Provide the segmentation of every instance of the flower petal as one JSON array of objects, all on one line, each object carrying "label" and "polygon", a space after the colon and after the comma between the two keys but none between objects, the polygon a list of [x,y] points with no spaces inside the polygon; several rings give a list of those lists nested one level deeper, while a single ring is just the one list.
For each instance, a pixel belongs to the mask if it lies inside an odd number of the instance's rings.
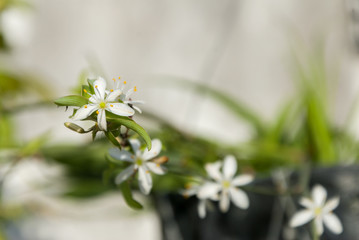
[{"label": "flower petal", "polygon": [[232,179],[235,174],[237,170],[237,162],[234,156],[230,155],[229,155],[225,157],[223,167],[223,172],[225,179]]},{"label": "flower petal", "polygon": [[160,140],[159,139],[156,139],[152,140],[152,147],[150,151],[146,148],[143,153],[142,156],[143,160],[146,161],[147,161],[155,157],[160,153],[162,148],[162,144]]},{"label": "flower petal", "polygon": [[326,192],[325,188],[321,185],[318,184],[314,186],[312,190],[312,198],[317,207],[322,206],[323,206],[326,200],[327,194],[327,190]]},{"label": "flower petal", "polygon": [[125,104],[144,104],[145,102],[141,100],[127,100],[123,101]]},{"label": "flower petal", "polygon": [[98,108],[97,104],[88,104],[83,106],[79,109],[78,109],[76,113],[72,118],[74,120],[81,120],[86,118],[92,114],[92,113],[98,109]]},{"label": "flower petal", "polygon": [[214,163],[208,163],[205,165],[205,169],[206,169],[208,175],[213,179],[219,182],[222,181],[222,175],[220,171],[222,164],[222,163],[218,161]]},{"label": "flower petal", "polygon": [[137,139],[129,139],[130,144],[135,154],[135,155],[139,157],[140,156],[139,152],[140,154],[140,148],[141,144],[139,140]]},{"label": "flower petal", "polygon": [[120,184],[127,179],[132,175],[135,173],[134,165],[133,164],[131,165],[125,169],[118,175],[117,176],[115,180],[115,183],[119,185]]},{"label": "flower petal", "polygon": [[138,107],[133,105],[132,108],[139,112],[140,113],[142,113],[142,110]]},{"label": "flower petal", "polygon": [[135,111],[132,108],[125,104],[121,103],[107,103],[106,106],[106,110],[107,110],[114,114],[121,116],[130,116],[134,115]]},{"label": "flower petal", "polygon": [[148,171],[146,167],[142,166],[138,168],[139,173],[138,177],[140,190],[143,194],[147,194],[146,195],[150,193],[152,186],[152,178],[149,171]]},{"label": "flower petal", "polygon": [[291,227],[295,227],[300,226],[308,222],[314,218],[314,214],[313,211],[309,210],[301,210],[293,215],[293,216],[290,220],[289,224]]},{"label": "flower petal", "polygon": [[300,198],[299,203],[301,205],[304,207],[311,209],[315,207],[315,206],[314,202],[310,199],[305,197],[301,197],[303,198]]},{"label": "flower petal", "polygon": [[106,82],[102,77],[98,77],[96,81],[94,81],[93,85],[95,94],[98,100],[104,100],[105,98]]},{"label": "flower petal", "polygon": [[322,216],[317,216],[314,220],[316,231],[316,233],[319,235],[317,236],[321,236],[323,233],[323,221],[321,217]]},{"label": "flower petal", "polygon": [[222,191],[220,198],[220,204],[219,202],[221,212],[227,212],[229,208],[230,202],[228,191]]},{"label": "flower petal", "polygon": [[108,150],[111,157],[118,160],[130,162],[134,162],[134,156],[129,152],[124,150],[120,150],[117,148],[112,148]]},{"label": "flower petal", "polygon": [[104,109],[99,109],[98,112],[99,112],[97,118],[98,125],[100,130],[105,131],[107,131],[107,125],[106,118],[106,114]]},{"label": "flower petal", "polygon": [[160,175],[161,175],[165,174],[165,170],[162,168],[160,164],[157,164],[152,162],[149,162],[145,163],[149,170],[154,173]]},{"label": "flower petal", "polygon": [[212,197],[217,195],[221,188],[221,185],[217,183],[211,182],[207,182],[203,184],[198,191],[197,197],[201,199],[211,198]]},{"label": "flower petal", "polygon": [[246,185],[253,181],[253,176],[249,174],[243,174],[241,175],[240,175],[234,178],[231,183],[232,183],[233,186],[241,186]]},{"label": "flower petal", "polygon": [[111,102],[115,101],[122,93],[123,92],[119,89],[114,90],[112,89],[108,94],[106,98],[106,101]]},{"label": "flower petal", "polygon": [[200,219],[201,217],[202,219],[206,217],[206,200],[202,200],[204,199],[200,200],[199,201],[197,208]]},{"label": "flower petal", "polygon": [[95,95],[91,95],[90,99],[89,97],[89,102],[96,104],[97,104],[101,103],[101,99],[100,99],[94,94]]},{"label": "flower petal", "polygon": [[249,206],[249,201],[248,197],[246,193],[240,189],[238,189],[233,187],[229,189],[230,193],[230,197],[233,203],[238,207],[243,209],[247,209]]},{"label": "flower petal", "polygon": [[323,210],[323,212],[327,213],[333,211],[338,206],[340,201],[339,198],[340,197],[334,197],[327,201],[328,202],[324,205]]},{"label": "flower petal", "polygon": [[343,227],[339,219],[336,215],[332,213],[328,213],[323,216],[324,223],[327,228],[333,232],[333,233],[338,234],[342,233],[343,229]]}]

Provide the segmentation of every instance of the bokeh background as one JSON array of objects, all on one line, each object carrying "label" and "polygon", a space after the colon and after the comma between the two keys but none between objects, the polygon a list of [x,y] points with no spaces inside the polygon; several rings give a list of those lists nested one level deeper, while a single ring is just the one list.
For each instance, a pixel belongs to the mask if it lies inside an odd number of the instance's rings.
[{"label": "bokeh background", "polygon": [[[333,122],[339,126],[346,124],[346,117],[358,95],[359,83],[358,53],[359,49],[359,1],[309,0],[193,0],[170,1],[160,0],[76,0],[72,1],[54,0],[28,0],[28,6],[15,6],[5,10],[1,16],[1,28],[11,50],[0,54],[1,67],[17,73],[37,75],[49,88],[49,94],[55,98],[66,95],[77,84],[80,73],[89,69],[95,69],[109,80],[120,77],[139,89],[134,98],[145,100],[143,110],[159,115],[185,131],[228,143],[245,142],[251,134],[246,124],[239,124],[227,110],[209,98],[167,83],[172,79],[183,79],[202,83],[222,91],[246,104],[260,114],[264,120],[270,122],[285,102],[296,91],[293,79],[293,55],[305,56],[318,46],[324,49],[330,84],[331,103],[329,113]],[[160,228],[157,215],[151,208],[139,213],[127,208],[119,196],[109,195],[84,204],[71,201],[53,199],[43,192],[30,190],[28,185],[58,177],[60,169],[44,166],[40,163],[25,163],[19,165],[12,174],[6,190],[10,201],[30,201],[39,206],[39,214],[23,221],[21,228],[29,239],[110,239],[160,239]],[[19,139],[26,141],[46,132],[50,133],[52,142],[64,142],[83,143],[89,141],[90,136],[80,135],[70,131],[63,126],[70,113],[54,106],[50,108],[24,111],[16,117],[15,128]],[[355,136],[359,136],[359,124],[347,126]],[[227,128],[219,127],[218,121]],[[354,112],[354,119],[359,118]]]}]

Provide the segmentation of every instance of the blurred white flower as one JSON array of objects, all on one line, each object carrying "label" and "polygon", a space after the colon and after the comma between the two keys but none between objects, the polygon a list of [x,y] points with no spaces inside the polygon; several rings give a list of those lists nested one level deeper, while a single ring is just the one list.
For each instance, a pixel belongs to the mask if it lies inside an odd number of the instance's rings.
[{"label": "blurred white flower", "polygon": [[120,184],[131,176],[138,171],[139,186],[142,193],[147,194],[151,191],[152,185],[152,178],[149,172],[152,172],[159,175],[163,175],[165,172],[161,165],[157,163],[150,161],[156,157],[160,153],[162,146],[161,140],[157,139],[152,140],[152,146],[151,150],[145,149],[144,152],[141,152],[140,147],[140,142],[136,139],[129,139],[133,152],[134,150],[135,155],[125,150],[119,150],[118,148],[114,148],[109,150],[109,154],[115,159],[128,162],[133,163],[118,175],[115,180],[116,184]]},{"label": "blurred white flower", "polygon": [[107,131],[106,112],[107,111],[120,116],[131,116],[134,114],[134,110],[126,104],[115,102],[118,97],[122,94],[122,90],[118,89],[113,90],[113,89],[106,93],[106,82],[103,78],[99,77],[93,84],[95,94],[89,98],[89,104],[83,106],[79,109],[77,111],[73,117],[73,120],[82,120],[86,118],[96,111],[97,115],[97,120],[100,130]]},{"label": "blurred white flower", "polygon": [[[209,199],[205,198],[198,198],[199,199],[199,201],[197,207],[198,214],[200,218],[205,218],[206,216],[206,206],[209,206],[210,202],[209,203]],[[200,185],[189,185],[191,186],[181,192],[182,195],[187,198],[195,195],[198,197],[198,192],[199,192],[202,186]],[[216,195],[210,196],[210,200],[218,201],[218,194]]]},{"label": "blurred white flower", "polygon": [[301,210],[294,214],[290,221],[289,225],[292,227],[300,226],[314,219],[314,221],[316,232],[319,236],[323,234],[323,223],[331,231],[336,234],[342,233],[343,229],[342,225],[338,217],[332,212],[339,204],[339,197],[332,198],[326,202],[327,192],[323,186],[319,185],[315,185],[312,190],[312,199],[305,198],[301,198],[299,202],[302,206],[306,208],[305,210]]},{"label": "blurred white flower", "polygon": [[3,31],[5,39],[8,44],[13,47],[20,47],[27,46],[30,44],[33,34],[33,15],[31,11],[26,8],[17,7],[13,7],[5,10],[1,13],[0,23],[0,27]]},{"label": "blurred white flower", "polygon": [[206,165],[205,167],[207,172],[210,177],[217,182],[212,182],[208,181],[200,188],[197,195],[199,199],[203,199],[214,198],[220,193],[219,199],[220,203],[220,210],[223,212],[227,212],[229,208],[230,200],[238,207],[244,209],[248,208],[249,204],[249,200],[246,193],[237,187],[242,186],[248,184],[253,181],[253,176],[248,174],[239,175],[235,177],[235,174],[237,170],[237,163],[235,157],[230,155],[225,157],[223,165],[222,172],[219,170],[222,166],[222,162],[218,162]]}]

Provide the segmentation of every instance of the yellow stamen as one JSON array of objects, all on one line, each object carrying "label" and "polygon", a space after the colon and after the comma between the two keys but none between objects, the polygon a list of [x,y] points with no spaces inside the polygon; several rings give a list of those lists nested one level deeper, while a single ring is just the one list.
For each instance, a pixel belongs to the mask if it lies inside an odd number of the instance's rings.
[{"label": "yellow stamen", "polygon": [[134,89],[135,93],[137,91],[137,87],[135,85]]},{"label": "yellow stamen", "polygon": [[113,107],[112,103],[110,106]]},{"label": "yellow stamen", "polygon": [[87,105],[85,105],[84,108],[87,108]]},{"label": "yellow stamen", "polygon": [[96,85],[95,88],[98,88],[98,85]]},{"label": "yellow stamen", "polygon": [[160,167],[160,164],[157,163],[156,166],[159,167]]},{"label": "yellow stamen", "polygon": [[125,84],[127,84],[127,81],[122,82]]},{"label": "yellow stamen", "polygon": [[147,175],[149,172],[149,170],[146,170]]},{"label": "yellow stamen", "polygon": [[87,90],[85,89],[82,90],[86,93],[87,93]]},{"label": "yellow stamen", "polygon": [[121,77],[118,77],[118,79],[121,79]]},{"label": "yellow stamen", "polygon": [[115,90],[112,89],[109,91],[113,92]]},{"label": "yellow stamen", "polygon": [[117,80],[114,78],[111,79],[115,82]]},{"label": "yellow stamen", "polygon": [[185,184],[185,188],[188,189],[192,188],[191,187],[191,185],[192,184],[189,183]]},{"label": "yellow stamen", "polygon": [[99,114],[99,111],[96,111],[97,114]]}]

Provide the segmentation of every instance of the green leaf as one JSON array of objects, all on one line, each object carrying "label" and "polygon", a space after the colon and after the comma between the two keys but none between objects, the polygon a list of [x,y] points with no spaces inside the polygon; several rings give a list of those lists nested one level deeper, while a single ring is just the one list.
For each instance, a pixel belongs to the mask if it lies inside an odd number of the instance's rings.
[{"label": "green leaf", "polygon": [[59,106],[75,106],[80,107],[84,105],[88,104],[88,99],[85,98],[81,96],[75,95],[71,95],[63,97],[55,100],[54,103]]},{"label": "green leaf", "polygon": [[128,182],[126,181],[120,184],[122,185],[119,186],[123,196],[128,206],[136,210],[139,210],[143,208],[143,207],[140,203],[133,199],[131,190]]},{"label": "green leaf", "polygon": [[27,144],[20,149],[20,154],[22,157],[31,156],[38,152],[48,141],[49,137],[48,134],[44,134],[39,137],[36,138],[27,143]]},{"label": "green leaf", "polygon": [[116,118],[108,118],[107,120],[110,122],[116,123],[116,124],[125,126],[126,127],[133,130],[134,131],[144,140],[147,146],[148,150],[150,150],[152,146],[151,138],[145,130],[133,120],[127,117],[118,117]]},{"label": "green leaf", "polygon": [[105,134],[106,136],[115,146],[120,147],[121,147],[120,143],[113,134],[112,132],[106,131]]}]

